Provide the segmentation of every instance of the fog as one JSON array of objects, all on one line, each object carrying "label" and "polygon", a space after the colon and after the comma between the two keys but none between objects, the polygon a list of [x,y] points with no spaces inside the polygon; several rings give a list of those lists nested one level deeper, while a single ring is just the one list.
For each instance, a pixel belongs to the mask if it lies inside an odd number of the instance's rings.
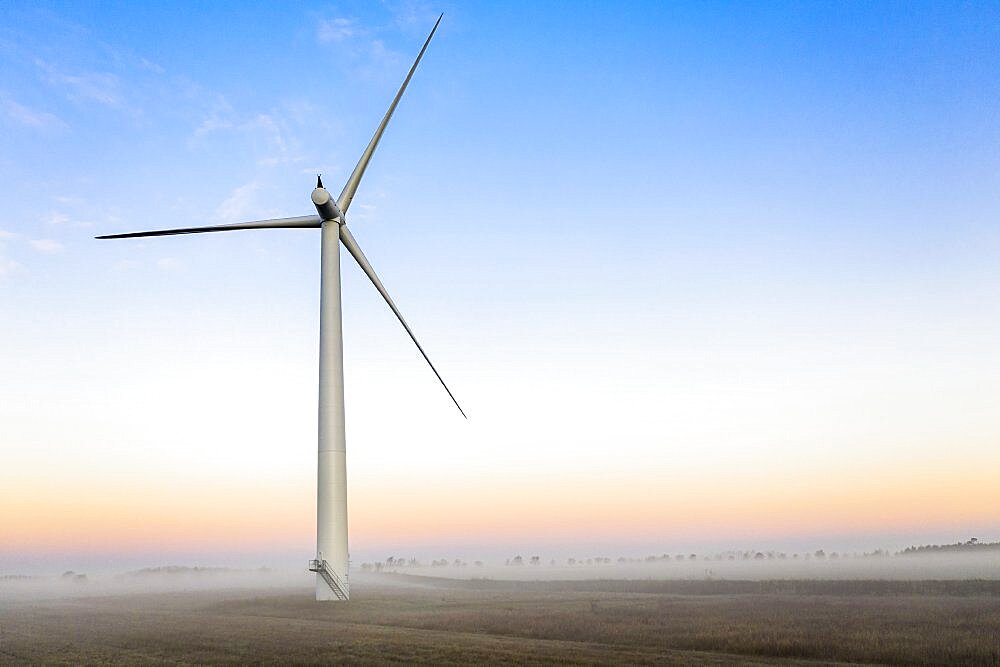
[{"label": "fog", "polygon": [[[370,562],[352,567],[351,580],[355,588],[379,586],[390,580],[400,586],[400,580],[386,574],[405,574],[428,578],[428,586],[437,578],[460,579],[490,579],[503,581],[634,580],[755,580],[791,579],[806,580],[925,580],[1000,579],[1000,550],[984,550],[970,553],[946,553],[818,557],[813,554],[782,557],[751,552],[732,552],[714,557],[628,560],[592,559],[572,563],[545,561],[540,557],[535,565],[529,558],[520,564],[454,561],[448,564],[387,566],[382,562],[378,572]],[[76,571],[34,576],[0,573],[0,607],[29,601],[191,591],[311,589],[315,576],[307,570],[262,568],[256,569],[232,569],[212,567],[166,566],[113,574],[90,575]],[[409,578],[410,585],[420,584]]]},{"label": "fog", "polygon": [[66,599],[151,593],[162,593],[209,590],[272,590],[313,586],[314,575],[308,571],[277,570],[264,568],[253,570],[169,566],[162,568],[153,568],[117,574],[90,575],[69,570],[61,574],[32,576],[0,574],[0,607],[10,604],[28,601]]},{"label": "fog", "polygon": [[430,566],[424,565],[386,568],[382,571],[424,576],[462,579],[481,578],[504,580],[668,579],[719,579],[742,580],[795,579],[876,579],[899,580],[958,579],[1000,579],[1000,551],[982,553],[882,556],[842,556],[835,558],[780,558],[717,560],[704,558],[663,561],[616,562],[587,564],[586,560],[571,565],[542,560],[539,564],[506,565],[501,564]]}]

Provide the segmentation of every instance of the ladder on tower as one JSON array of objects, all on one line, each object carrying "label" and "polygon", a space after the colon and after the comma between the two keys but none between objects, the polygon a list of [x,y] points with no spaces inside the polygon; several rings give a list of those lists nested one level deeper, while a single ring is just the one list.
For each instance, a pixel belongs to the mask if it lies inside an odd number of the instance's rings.
[{"label": "ladder on tower", "polygon": [[329,565],[324,558],[323,560],[311,560],[309,563],[309,570],[318,573],[333,592],[337,599],[344,601],[349,600],[349,587],[346,581],[342,581]]}]

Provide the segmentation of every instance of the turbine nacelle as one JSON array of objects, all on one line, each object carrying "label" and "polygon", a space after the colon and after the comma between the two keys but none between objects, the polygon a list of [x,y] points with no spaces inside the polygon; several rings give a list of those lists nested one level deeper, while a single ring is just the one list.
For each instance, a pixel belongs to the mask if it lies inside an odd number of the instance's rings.
[{"label": "turbine nacelle", "polygon": [[321,177],[317,178],[317,186],[311,194],[311,199],[322,221],[334,220],[343,222],[344,216],[337,203],[329,192],[323,186]]}]

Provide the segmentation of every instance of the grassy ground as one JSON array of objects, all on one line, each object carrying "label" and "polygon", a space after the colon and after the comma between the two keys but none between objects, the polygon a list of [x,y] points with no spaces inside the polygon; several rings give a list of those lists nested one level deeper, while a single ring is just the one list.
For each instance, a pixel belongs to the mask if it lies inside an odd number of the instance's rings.
[{"label": "grassy ground", "polygon": [[[496,587],[479,582],[458,586],[437,581],[420,587],[404,580],[386,578],[383,585],[358,585],[350,604],[316,604],[308,590],[167,593],[16,604],[0,611],[0,663],[126,663],[130,664],[369,663],[388,662],[454,664],[493,662],[584,664],[813,664],[831,662],[1000,665],[1000,594],[972,586],[942,593],[933,586],[876,595],[853,589],[830,592],[664,592],[573,590],[563,582],[558,591],[543,583]],[[595,587],[594,582],[578,582],[577,588]]]}]

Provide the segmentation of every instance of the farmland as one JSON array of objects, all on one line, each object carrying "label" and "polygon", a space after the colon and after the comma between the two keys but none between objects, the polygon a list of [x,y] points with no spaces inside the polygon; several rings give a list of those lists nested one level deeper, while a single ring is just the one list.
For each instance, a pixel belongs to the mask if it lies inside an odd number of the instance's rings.
[{"label": "farmland", "polygon": [[490,661],[578,664],[750,664],[815,664],[819,662],[1000,665],[1000,581],[907,582],[668,582],[616,581],[538,582],[450,581],[388,575],[359,581],[350,604],[317,604],[308,588],[196,590],[14,602],[0,609],[0,663],[128,663],[133,664],[287,662],[304,664],[396,662],[450,664]]}]

